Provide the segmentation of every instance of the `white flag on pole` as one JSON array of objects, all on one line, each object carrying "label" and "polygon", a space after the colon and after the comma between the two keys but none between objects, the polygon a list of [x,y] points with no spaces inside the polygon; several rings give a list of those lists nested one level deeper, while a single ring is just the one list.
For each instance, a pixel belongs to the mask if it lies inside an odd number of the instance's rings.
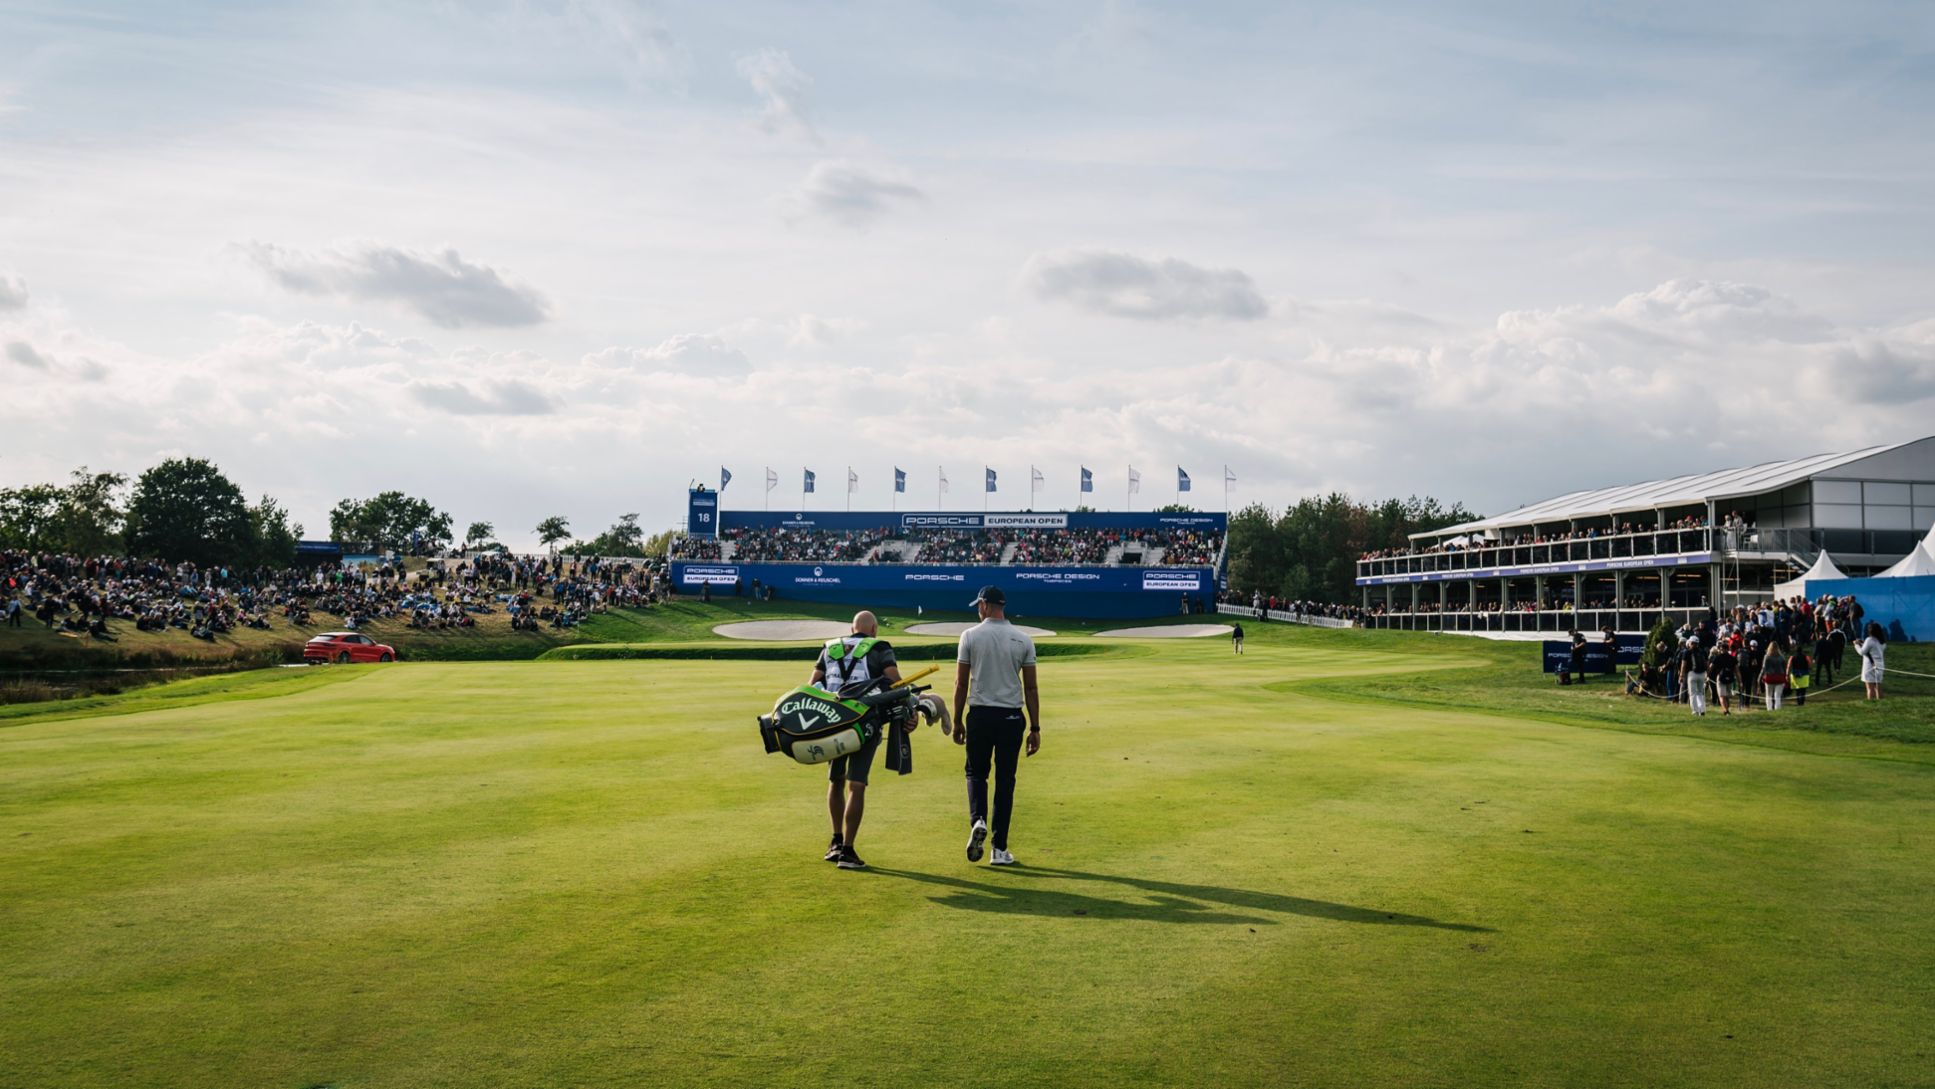
[{"label": "white flag on pole", "polygon": [[765,471],[766,491],[769,492],[775,488],[779,481],[778,474],[768,466]]},{"label": "white flag on pole", "polygon": [[941,492],[945,492],[949,491],[949,482],[943,466],[939,470],[939,488]]},{"label": "white flag on pole", "polygon": [[1128,487],[1131,494],[1139,493],[1141,480],[1141,476],[1139,472],[1130,467],[1128,474]]},{"label": "white flag on pole", "polygon": [[848,476],[848,493],[853,495],[857,490],[858,477],[854,470],[849,468],[847,476]]}]

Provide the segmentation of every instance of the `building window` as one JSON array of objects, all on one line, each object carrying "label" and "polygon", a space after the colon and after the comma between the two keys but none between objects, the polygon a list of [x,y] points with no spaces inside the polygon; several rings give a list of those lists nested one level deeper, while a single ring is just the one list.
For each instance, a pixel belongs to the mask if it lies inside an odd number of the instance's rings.
[{"label": "building window", "polygon": [[1821,504],[1855,504],[1861,502],[1861,486],[1858,481],[1816,480],[1813,485],[1814,497],[1817,506]]},{"label": "building window", "polygon": [[1865,503],[1871,505],[1908,505],[1911,501],[1911,486],[1904,483],[1886,483],[1868,482],[1863,485]]}]

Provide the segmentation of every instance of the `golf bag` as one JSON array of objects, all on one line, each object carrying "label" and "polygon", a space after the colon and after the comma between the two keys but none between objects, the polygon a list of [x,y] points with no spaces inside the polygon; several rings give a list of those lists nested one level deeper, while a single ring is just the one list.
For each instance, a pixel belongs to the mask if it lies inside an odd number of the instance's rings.
[{"label": "golf bag", "polygon": [[758,716],[757,722],[766,753],[783,752],[801,764],[819,764],[853,754],[891,729],[912,723],[917,715],[932,717],[939,700],[923,701],[924,686],[889,687],[885,677],[850,685],[851,693],[835,693],[813,685],[802,685],[778,698],[770,715]]}]

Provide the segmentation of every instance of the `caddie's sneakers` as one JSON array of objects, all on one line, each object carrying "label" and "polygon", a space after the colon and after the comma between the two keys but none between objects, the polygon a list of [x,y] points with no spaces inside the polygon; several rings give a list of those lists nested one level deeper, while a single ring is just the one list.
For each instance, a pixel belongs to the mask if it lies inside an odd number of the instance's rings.
[{"label": "caddie's sneakers", "polygon": [[1009,866],[1018,864],[1012,854],[1003,848],[994,848],[990,860],[990,866]]},{"label": "caddie's sneakers", "polygon": [[858,856],[850,846],[842,845],[839,850],[837,858],[837,866],[842,869],[855,870],[866,868],[867,863]]},{"label": "caddie's sneakers", "polygon": [[831,838],[830,844],[824,855],[824,862],[838,862],[843,842],[841,836],[835,835]]},{"label": "caddie's sneakers", "polygon": [[973,824],[970,837],[966,849],[966,856],[969,862],[979,862],[983,855],[983,844],[987,836],[988,831],[985,821],[977,819]]}]

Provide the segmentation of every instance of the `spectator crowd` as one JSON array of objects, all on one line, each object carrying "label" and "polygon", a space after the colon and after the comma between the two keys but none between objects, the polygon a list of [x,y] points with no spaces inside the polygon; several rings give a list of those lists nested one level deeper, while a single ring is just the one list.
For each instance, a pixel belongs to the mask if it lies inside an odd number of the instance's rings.
[{"label": "spectator crowd", "polygon": [[474,627],[478,616],[505,610],[517,630],[573,626],[586,616],[615,607],[639,607],[655,603],[668,590],[663,572],[646,560],[587,557],[517,557],[495,554],[430,562],[420,570],[406,571],[399,560],[333,566],[238,569],[125,557],[0,551],[0,611],[8,628],[22,628],[29,618],[53,631],[111,641],[119,638],[114,623],[129,623],[138,633],[179,629],[205,641],[243,627],[271,631],[281,623],[299,629],[328,623],[352,630],[373,620],[399,620],[415,629]]}]

